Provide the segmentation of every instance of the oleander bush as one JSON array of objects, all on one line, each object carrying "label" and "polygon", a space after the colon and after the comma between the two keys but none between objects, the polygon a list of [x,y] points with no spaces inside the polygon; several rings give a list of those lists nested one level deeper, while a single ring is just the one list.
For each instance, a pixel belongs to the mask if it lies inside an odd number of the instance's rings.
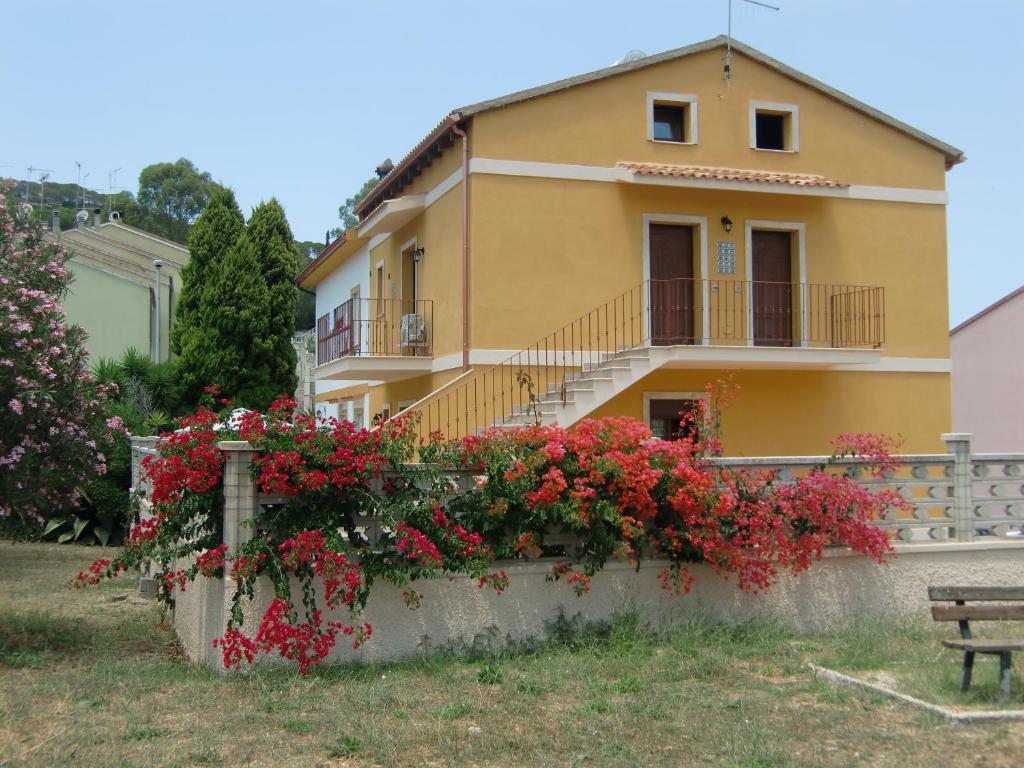
[{"label": "oleander bush", "polygon": [[[370,432],[339,421],[295,415],[295,402],[283,397],[268,410],[228,419],[226,399],[219,413],[206,406],[183,420],[182,429],[162,436],[157,457],[146,463],[154,514],[133,527],[117,560],[99,560],[71,582],[79,587],[152,559],[156,566],[161,599],[168,602],[198,576],[226,577],[234,583],[233,610],[224,636],[217,640],[226,668],[236,668],[266,652],[295,661],[302,672],[323,661],[343,634],[357,647],[373,634],[362,614],[377,579],[398,586],[411,610],[422,607],[415,583],[423,578],[464,575],[501,594],[511,578],[498,563],[551,556],[550,580],[563,582],[582,597],[608,560],[661,559],[663,588],[676,595],[686,594],[694,581],[688,567],[701,562],[755,594],[772,586],[783,572],[798,573],[809,567],[829,545],[843,545],[881,562],[892,552],[887,533],[871,522],[892,507],[906,507],[905,499],[888,490],[868,491],[833,465],[842,456],[859,455],[877,473],[892,470],[891,441],[871,434],[838,437],[832,457],[803,477],[783,483],[774,473],[725,468],[708,461],[719,449],[715,396],[689,432],[699,436],[670,441],[654,438],[646,426],[631,418],[586,419],[567,429],[540,426],[447,440],[436,434],[418,444],[410,422],[399,417]],[[222,439],[245,439],[258,451],[250,469],[260,490],[284,500],[258,511],[252,539],[230,552],[221,540],[223,454],[216,445]],[[275,594],[254,636],[242,631],[243,606],[262,575],[272,582]],[[578,544],[555,552],[545,540],[567,535]],[[381,534],[372,541],[364,533],[368,518],[379,521]],[[454,477],[473,472],[472,488],[461,488]]]}]

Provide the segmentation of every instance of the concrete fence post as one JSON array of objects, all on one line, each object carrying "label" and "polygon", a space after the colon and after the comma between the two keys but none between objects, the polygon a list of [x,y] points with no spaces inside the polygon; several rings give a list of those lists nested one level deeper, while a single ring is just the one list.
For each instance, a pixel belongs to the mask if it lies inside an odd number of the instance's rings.
[{"label": "concrete fence post", "polygon": [[223,542],[232,551],[253,537],[253,532],[247,522],[254,518],[257,508],[257,486],[250,473],[250,467],[255,451],[247,441],[220,441],[217,446],[224,454],[225,461],[223,475],[224,501],[223,534]]},{"label": "concrete fence post", "polygon": [[953,472],[952,476],[953,492],[953,517],[955,521],[956,537],[958,541],[970,541],[974,539],[975,530],[973,520],[973,479],[970,441],[972,433],[945,433],[941,437],[946,444],[947,452],[953,456]]}]

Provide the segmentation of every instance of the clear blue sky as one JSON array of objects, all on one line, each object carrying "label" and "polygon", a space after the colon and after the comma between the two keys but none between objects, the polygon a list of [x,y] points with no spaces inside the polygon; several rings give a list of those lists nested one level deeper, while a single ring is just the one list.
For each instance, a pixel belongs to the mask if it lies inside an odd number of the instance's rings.
[{"label": "clear blue sky", "polygon": [[[24,178],[27,165],[54,169],[53,180],[75,181],[77,159],[90,174],[89,185],[105,189],[110,169],[122,167],[117,183],[134,191],[142,166],[184,156],[235,189],[244,210],[273,195],[282,200],[298,238],[318,240],[337,222],[337,205],[361,185],[383,157],[398,159],[453,107],[609,65],[631,48],[654,53],[709,38],[726,31],[726,0],[449,0],[440,3],[409,0],[292,0],[285,2],[222,0],[107,0],[101,4],[53,0],[15,3],[9,0],[0,12],[0,167],[0,174]],[[951,322],[958,322],[1024,283],[1022,237],[1012,229],[1024,211],[1024,161],[1020,141],[1024,110],[1018,42],[1024,29],[1024,0],[770,0],[783,9],[776,13],[735,0],[735,37],[967,152],[969,160],[948,173]]]}]

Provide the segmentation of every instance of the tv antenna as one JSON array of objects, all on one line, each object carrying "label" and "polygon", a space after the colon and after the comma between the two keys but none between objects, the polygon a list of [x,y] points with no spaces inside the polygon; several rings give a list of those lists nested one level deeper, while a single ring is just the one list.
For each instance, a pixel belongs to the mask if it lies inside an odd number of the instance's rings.
[{"label": "tv antenna", "polygon": [[119,171],[123,169],[120,167],[108,172],[108,191],[107,202],[108,216],[111,209],[111,198],[116,181],[116,176]]},{"label": "tv antenna", "polygon": [[[728,11],[727,30],[727,49],[724,64],[723,75],[725,80],[729,81],[732,75],[731,68],[732,59],[731,54],[732,32],[732,22],[733,0],[727,0]],[[760,0],[740,0],[743,2],[770,10],[775,11],[780,11],[780,7],[769,4]]]},{"label": "tv antenna", "polygon": [[[40,205],[45,205],[45,200],[44,192],[45,188],[45,182],[49,177],[50,173],[52,173],[52,169],[45,169],[29,166],[26,171],[30,175],[38,172],[40,175],[39,179],[40,187]],[[26,191],[26,200],[29,199],[28,191]]]}]

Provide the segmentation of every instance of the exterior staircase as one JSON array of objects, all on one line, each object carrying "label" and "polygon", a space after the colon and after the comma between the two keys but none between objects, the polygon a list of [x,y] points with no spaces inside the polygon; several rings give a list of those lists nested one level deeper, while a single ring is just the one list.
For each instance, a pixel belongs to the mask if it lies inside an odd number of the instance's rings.
[{"label": "exterior staircase", "polygon": [[645,377],[665,361],[660,349],[647,346],[642,346],[615,353],[605,353],[601,362],[584,364],[580,373],[567,373],[563,386],[549,385],[546,392],[539,395],[532,405],[514,407],[512,414],[501,423],[494,423],[494,427],[515,428],[537,424],[568,426],[584,418],[593,411]]},{"label": "exterior staircase", "polygon": [[535,424],[570,426],[667,363],[692,359],[695,349],[704,352],[704,362],[736,366],[757,345],[758,364],[805,364],[808,360],[801,350],[816,349],[831,355],[831,363],[876,362],[884,336],[884,293],[879,287],[804,284],[796,285],[734,280],[680,279],[642,282],[491,367],[468,373],[433,392],[396,417],[410,419],[421,438],[438,435],[455,438],[495,428],[516,429]]}]

